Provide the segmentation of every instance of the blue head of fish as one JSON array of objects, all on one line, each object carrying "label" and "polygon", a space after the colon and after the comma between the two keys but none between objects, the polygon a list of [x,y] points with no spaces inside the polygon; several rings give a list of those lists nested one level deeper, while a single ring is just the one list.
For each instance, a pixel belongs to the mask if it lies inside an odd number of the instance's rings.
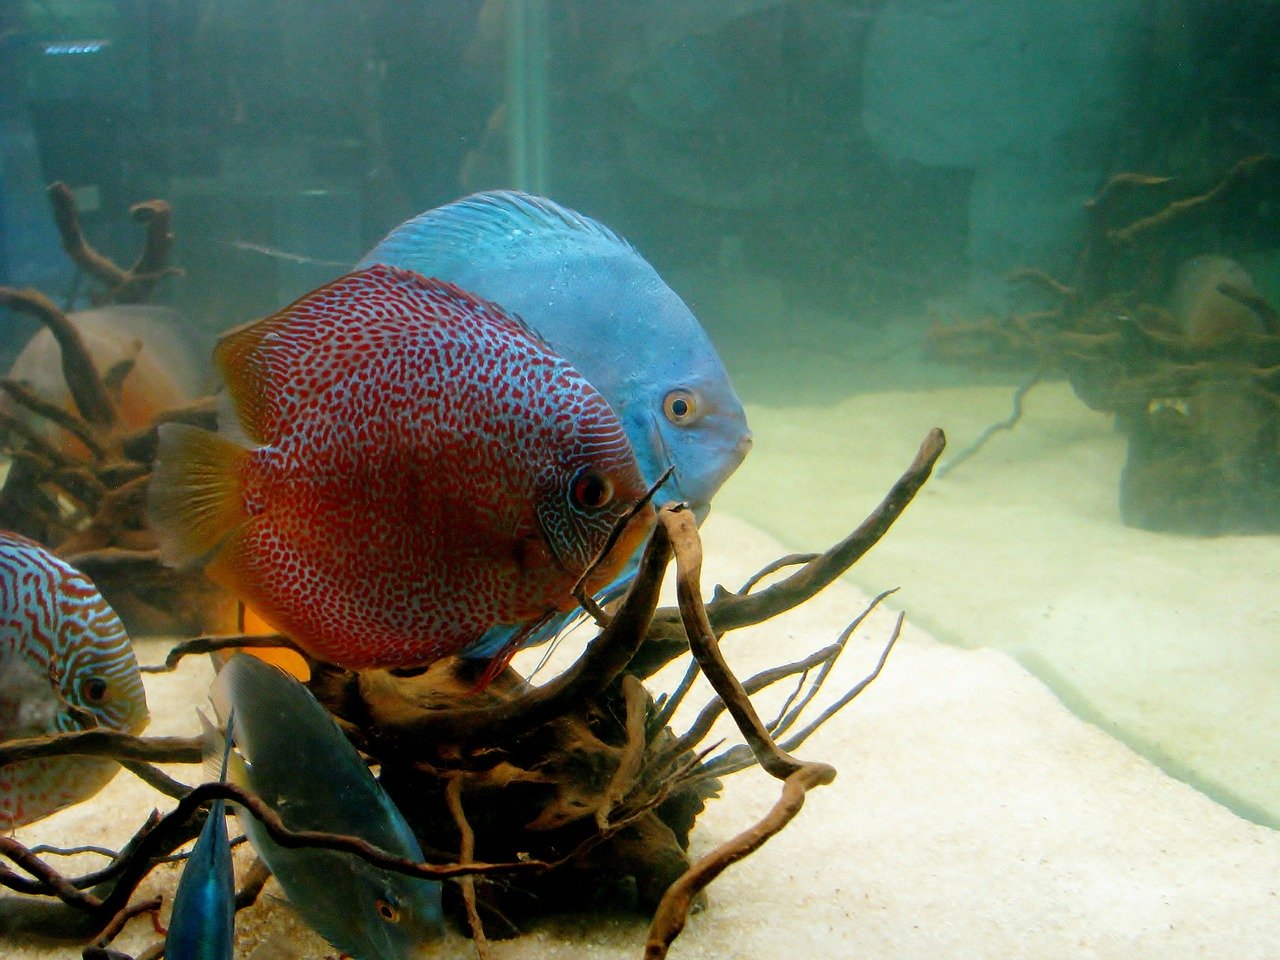
[{"label": "blue head of fish", "polygon": [[[357,836],[389,852],[421,863],[422,851],[407,822],[329,715],[298,681],[253,656],[237,655],[222,670],[215,686],[220,712],[234,708],[234,738],[241,755],[230,763],[228,777],[249,787],[278,812],[287,826]],[[351,855],[324,850],[284,848],[272,841],[257,821],[247,815],[240,818],[246,834],[302,918],[327,941],[356,960],[403,960],[420,955],[426,945],[439,937],[442,919],[440,882],[381,870]]]},{"label": "blue head of fish", "polygon": [[501,191],[475,195],[423,214],[397,227],[360,264],[385,263],[454,282],[518,315],[574,365],[608,401],[621,420],[647,482],[654,483],[668,467],[675,467],[672,479],[656,494],[656,504],[685,500],[703,519],[713,496],[750,450],[751,436],[742,405],[706,333],[686,305],[631,246],[603,225],[545,199],[514,192]]}]

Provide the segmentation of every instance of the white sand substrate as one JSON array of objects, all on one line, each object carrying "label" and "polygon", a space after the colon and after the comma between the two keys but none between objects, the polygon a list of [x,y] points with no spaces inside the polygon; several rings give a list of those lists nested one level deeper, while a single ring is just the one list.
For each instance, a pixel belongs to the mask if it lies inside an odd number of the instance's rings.
[{"label": "white sand substrate", "polygon": [[[836,783],[814,791],[799,816],[783,833],[711,885],[708,909],[694,916],[670,955],[687,960],[826,958],[1113,958],[1228,957],[1239,960],[1280,956],[1280,834],[1245,821],[1070,712],[1044,685],[1003,652],[941,645],[911,622],[880,679],[798,751],[838,767]],[[740,674],[791,660],[830,642],[867,601],[861,590],[842,581],[787,618],[731,635],[724,647]],[[496,960],[640,958],[646,925],[639,920],[562,919],[492,948]],[[98,798],[19,832],[24,842],[120,844],[152,807],[170,803],[123,774]],[[785,549],[765,533],[722,512],[705,527],[708,589],[717,580],[733,586]],[[777,784],[756,770],[733,776],[694,832],[695,853],[752,824],[777,798]],[[333,951],[300,930],[283,906],[271,896],[241,916],[238,957],[323,957]],[[210,670],[202,661],[148,680],[155,733],[191,733]],[[831,700],[871,667],[892,627],[893,613],[876,612],[856,634],[822,701]],[[78,949],[4,946],[0,954],[14,960],[79,956]],[[117,945],[135,954],[155,939],[147,920],[133,923]],[[452,935],[431,956],[473,957],[469,943]],[[910,609],[926,608],[914,583],[894,599]],[[917,505],[916,524],[938,529],[926,500]],[[164,645],[147,641],[141,651],[145,661],[159,660]],[[786,693],[758,698],[766,716]],[[965,481],[957,472],[954,486],[938,487],[940,500]],[[675,726],[703,701],[695,693]],[[682,668],[675,666],[659,678],[669,687]]]},{"label": "white sand substrate", "polygon": [[[853,580],[868,589],[902,588],[895,600],[936,637],[971,648],[994,647],[1014,655],[1074,709],[1166,768],[1258,822],[1280,826],[1280,642],[1280,536],[1183,537],[1131,529],[1119,521],[1118,491],[1126,444],[1107,416],[1088,410],[1064,383],[1046,383],[1027,396],[1023,420],[1011,431],[996,434],[980,453],[928,484],[897,526],[853,571]],[[950,443],[944,462],[1010,413],[1011,386],[970,386],[908,391],[876,391],[805,407],[757,404],[748,407],[757,447],[717,500],[720,508],[748,516],[794,548],[821,549],[842,535],[880,499],[932,425],[946,428]]]}]

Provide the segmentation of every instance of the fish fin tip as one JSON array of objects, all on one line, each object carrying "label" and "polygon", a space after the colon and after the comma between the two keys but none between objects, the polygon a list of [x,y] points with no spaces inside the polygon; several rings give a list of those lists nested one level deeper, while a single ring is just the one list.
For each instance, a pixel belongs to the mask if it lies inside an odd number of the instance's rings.
[{"label": "fish fin tip", "polygon": [[520,647],[508,644],[495,653],[494,657],[488,662],[484,671],[468,693],[469,696],[474,696],[484,691],[507,667]]},{"label": "fish fin tip", "polygon": [[276,314],[269,317],[242,325],[227,332],[217,341],[213,356],[214,365],[227,387],[225,400],[219,398],[218,418],[220,429],[230,432],[238,427],[256,443],[265,443],[270,431],[270,412],[266,397],[266,386],[256,358],[263,340],[281,321],[281,314]]},{"label": "fish fin tip", "polygon": [[169,566],[189,568],[201,565],[220,549],[228,535],[248,519],[242,497],[241,469],[248,454],[246,450],[209,431],[181,423],[167,423],[159,426],[159,448],[148,492],[148,519],[156,537],[161,559]]},{"label": "fish fin tip", "polygon": [[196,710],[201,726],[201,746],[203,777],[203,782],[219,782],[222,778],[224,757],[230,759],[232,740],[229,729],[225,732],[209,718],[203,710]]},{"label": "fish fin tip", "polygon": [[628,242],[598,221],[562,206],[547,198],[512,190],[493,190],[474,194],[424,213],[396,227],[361,262],[361,266],[382,263],[408,267],[430,276],[452,276],[457,268],[464,266],[478,244],[497,246],[517,245],[535,237],[562,237],[611,245],[628,254],[636,252]]},{"label": "fish fin tip", "polygon": [[470,693],[474,695],[481,692],[506,669],[516,654],[525,647],[529,640],[547,625],[555,619],[555,613],[551,612],[526,623],[496,651]]},{"label": "fish fin tip", "polygon": [[216,408],[215,412],[218,434],[231,443],[247,448],[260,445],[265,442],[258,437],[252,436],[242,420],[234,398],[229,390],[220,390],[216,397]]}]

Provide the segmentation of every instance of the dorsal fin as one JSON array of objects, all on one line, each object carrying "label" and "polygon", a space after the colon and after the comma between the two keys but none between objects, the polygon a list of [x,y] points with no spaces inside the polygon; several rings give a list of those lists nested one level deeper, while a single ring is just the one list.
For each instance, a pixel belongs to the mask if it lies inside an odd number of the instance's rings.
[{"label": "dorsal fin", "polygon": [[262,339],[282,320],[283,311],[270,317],[241,325],[225,333],[218,341],[214,350],[214,365],[226,385],[233,409],[244,433],[254,442],[260,444],[267,442],[269,414],[266,386],[262,379],[262,366],[255,362]]},{"label": "dorsal fin", "polygon": [[622,252],[634,254],[632,246],[598,221],[561,206],[548,199],[516,191],[503,190],[478,193],[419,215],[396,228],[360,262],[362,266],[377,263],[388,263],[434,276],[453,277],[474,260],[477,245],[494,250],[517,247],[532,241],[612,245]]},{"label": "dorsal fin", "polygon": [[[340,304],[346,298],[354,304],[358,297],[370,291],[385,290],[395,275],[386,267],[344,275],[304,295],[270,316],[244,324],[225,333],[216,344],[214,351],[214,365],[226,384],[233,407],[244,431],[255,442],[261,444],[272,442],[277,426],[270,379],[269,347],[263,347],[270,337],[287,329],[302,311],[323,310],[322,304],[330,298]],[[345,318],[341,311],[332,311],[328,316],[335,323]]]},{"label": "dorsal fin", "polygon": [[[225,382],[237,418],[250,439],[259,444],[273,443],[282,427],[277,399],[281,385],[272,378],[288,377],[292,368],[279,362],[279,346],[290,345],[296,364],[300,355],[329,342],[330,334],[343,328],[360,329],[372,324],[398,324],[411,313],[417,323],[440,321],[450,311],[546,345],[545,339],[518,317],[450,282],[420,275],[413,270],[376,263],[325,284],[271,316],[230,331],[219,340],[214,352],[215,365]],[[325,365],[335,378],[343,376],[341,348],[327,353]],[[294,401],[325,383],[313,377],[305,389],[295,382],[290,384]]]}]

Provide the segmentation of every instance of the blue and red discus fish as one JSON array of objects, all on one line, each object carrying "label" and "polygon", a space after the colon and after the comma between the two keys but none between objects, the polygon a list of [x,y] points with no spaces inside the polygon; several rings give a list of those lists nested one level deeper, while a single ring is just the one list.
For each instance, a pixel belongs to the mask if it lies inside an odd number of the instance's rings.
[{"label": "blue and red discus fish", "polygon": [[[149,714],[136,658],[121,622],[90,580],[39,544],[12,533],[0,532],[0,741],[99,727],[137,733],[146,725]],[[114,762],[84,757],[65,757],[24,761],[0,768],[0,831],[10,831],[92,796],[113,778],[119,767]]]},{"label": "blue and red discus fish", "polygon": [[[642,475],[652,485],[670,468],[670,478],[655,492],[654,505],[684,500],[700,522],[707,516],[713,496],[748,454],[752,441],[743,407],[706,332],[686,305],[635,248],[605,225],[548,199],[508,190],[473,195],[427,212],[398,226],[362,260],[361,266],[380,262],[451,281],[520,315],[598,389],[618,415],[635,452]],[[567,612],[531,629],[508,625],[490,630],[466,655],[485,658],[510,644],[523,629],[529,642],[547,641],[576,618]],[[640,559],[637,553],[616,581],[597,597],[602,602],[621,595],[634,577]]]},{"label": "blue and red discus fish", "polygon": [[[418,666],[461,650],[496,624],[538,622],[575,607],[574,588],[590,568],[585,590],[608,584],[653,523],[645,485],[621,422],[598,391],[520,320],[448,283],[380,265],[335,280],[273,316],[227,335],[214,352],[245,443],[180,424],[164,424],[150,491],[150,515],[164,560],[179,565],[204,564],[211,578],[229,588],[270,623],[320,660],[351,668]],[[615,525],[626,525],[601,563]]]}]

